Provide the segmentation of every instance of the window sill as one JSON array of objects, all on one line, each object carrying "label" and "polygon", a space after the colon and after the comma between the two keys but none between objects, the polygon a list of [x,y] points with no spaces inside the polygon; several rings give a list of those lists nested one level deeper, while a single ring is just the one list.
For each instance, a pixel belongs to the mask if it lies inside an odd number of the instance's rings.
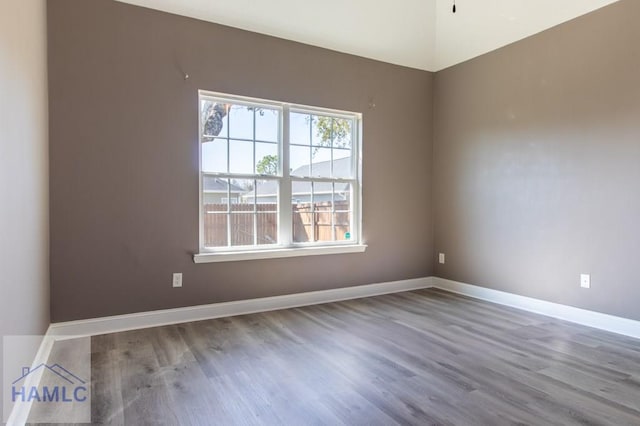
[{"label": "window sill", "polygon": [[318,255],[325,255],[355,253],[360,253],[365,251],[368,246],[364,244],[359,244],[355,245],[341,245],[317,247],[303,247],[263,250],[244,251],[232,252],[201,253],[193,255],[193,260],[195,264],[207,263],[237,261],[263,259],[282,258]]}]

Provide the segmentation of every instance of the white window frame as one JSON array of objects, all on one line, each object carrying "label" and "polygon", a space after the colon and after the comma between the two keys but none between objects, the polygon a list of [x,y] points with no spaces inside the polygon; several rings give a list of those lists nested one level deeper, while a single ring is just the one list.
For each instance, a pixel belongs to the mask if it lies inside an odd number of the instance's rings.
[{"label": "white window frame", "polygon": [[[358,113],[233,95],[202,90],[198,90],[198,99],[199,193],[199,253],[194,255],[194,263],[202,263],[316,255],[365,252],[366,247],[362,235],[362,115]],[[204,176],[212,176],[220,178],[253,179],[260,179],[261,175],[204,172],[202,165],[202,127],[201,101],[207,99],[218,102],[223,101],[235,104],[276,109],[280,111],[279,139],[278,144],[279,170],[277,175],[267,177],[279,181],[278,208],[278,244],[222,247],[204,247],[204,231],[203,202],[204,194],[202,186]],[[289,134],[289,118],[291,112],[307,114],[328,116],[353,120],[351,154],[353,177],[346,179],[291,176],[289,156],[290,139]],[[293,242],[292,211],[292,181],[350,183],[352,189],[350,234],[352,238],[342,241],[322,241],[299,243]]]}]

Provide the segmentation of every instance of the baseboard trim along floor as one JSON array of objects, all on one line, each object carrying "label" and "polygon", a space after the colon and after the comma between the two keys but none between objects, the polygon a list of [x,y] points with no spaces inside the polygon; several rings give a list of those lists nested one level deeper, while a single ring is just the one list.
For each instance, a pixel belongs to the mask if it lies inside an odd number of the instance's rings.
[{"label": "baseboard trim along floor", "polygon": [[640,339],[640,321],[633,320],[527,297],[436,277],[421,278],[318,291],[270,297],[137,313],[83,320],[55,323],[51,325],[49,332],[55,338],[81,337],[195,321],[305,306],[414,290],[434,287],[471,297],[528,311]]},{"label": "baseboard trim along floor", "polygon": [[[433,287],[470,297],[487,301],[627,336],[640,338],[640,321],[623,318],[482,287],[435,277],[420,278],[326,290],[254,299],[162,310],[51,324],[36,356],[33,365],[45,364],[55,340],[98,335],[194,321],[306,306],[422,289]],[[24,424],[30,410],[29,404],[15,405],[8,424]],[[35,382],[39,381],[38,377],[32,376]]]},{"label": "baseboard trim along floor", "polygon": [[414,290],[433,287],[431,277],[420,278],[317,291],[300,293],[269,297],[162,310],[74,321],[55,323],[50,326],[50,333],[55,336],[89,336],[188,322],[277,310],[346,300]]},{"label": "baseboard trim along floor", "polygon": [[463,283],[436,277],[432,277],[433,286],[440,289],[467,296],[551,317],[635,338],[640,338],[640,321],[633,320],[546,301]]}]

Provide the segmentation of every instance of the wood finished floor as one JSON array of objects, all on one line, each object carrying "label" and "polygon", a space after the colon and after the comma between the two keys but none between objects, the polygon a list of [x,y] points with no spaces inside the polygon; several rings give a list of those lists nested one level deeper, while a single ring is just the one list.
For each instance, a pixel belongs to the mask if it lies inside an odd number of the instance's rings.
[{"label": "wood finished floor", "polygon": [[506,424],[557,425],[586,424],[640,425],[640,341],[433,289],[321,305],[92,337],[92,421],[104,424],[149,425],[380,425],[407,424],[499,425]]}]

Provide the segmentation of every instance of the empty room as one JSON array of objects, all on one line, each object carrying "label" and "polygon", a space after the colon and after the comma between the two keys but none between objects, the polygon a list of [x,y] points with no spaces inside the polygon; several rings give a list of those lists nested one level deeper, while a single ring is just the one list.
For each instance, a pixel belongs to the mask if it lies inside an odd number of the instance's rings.
[{"label": "empty room", "polygon": [[346,1],[92,0],[0,0],[0,316],[3,423],[10,424],[218,425],[640,425],[640,0],[402,0],[395,2]]}]

